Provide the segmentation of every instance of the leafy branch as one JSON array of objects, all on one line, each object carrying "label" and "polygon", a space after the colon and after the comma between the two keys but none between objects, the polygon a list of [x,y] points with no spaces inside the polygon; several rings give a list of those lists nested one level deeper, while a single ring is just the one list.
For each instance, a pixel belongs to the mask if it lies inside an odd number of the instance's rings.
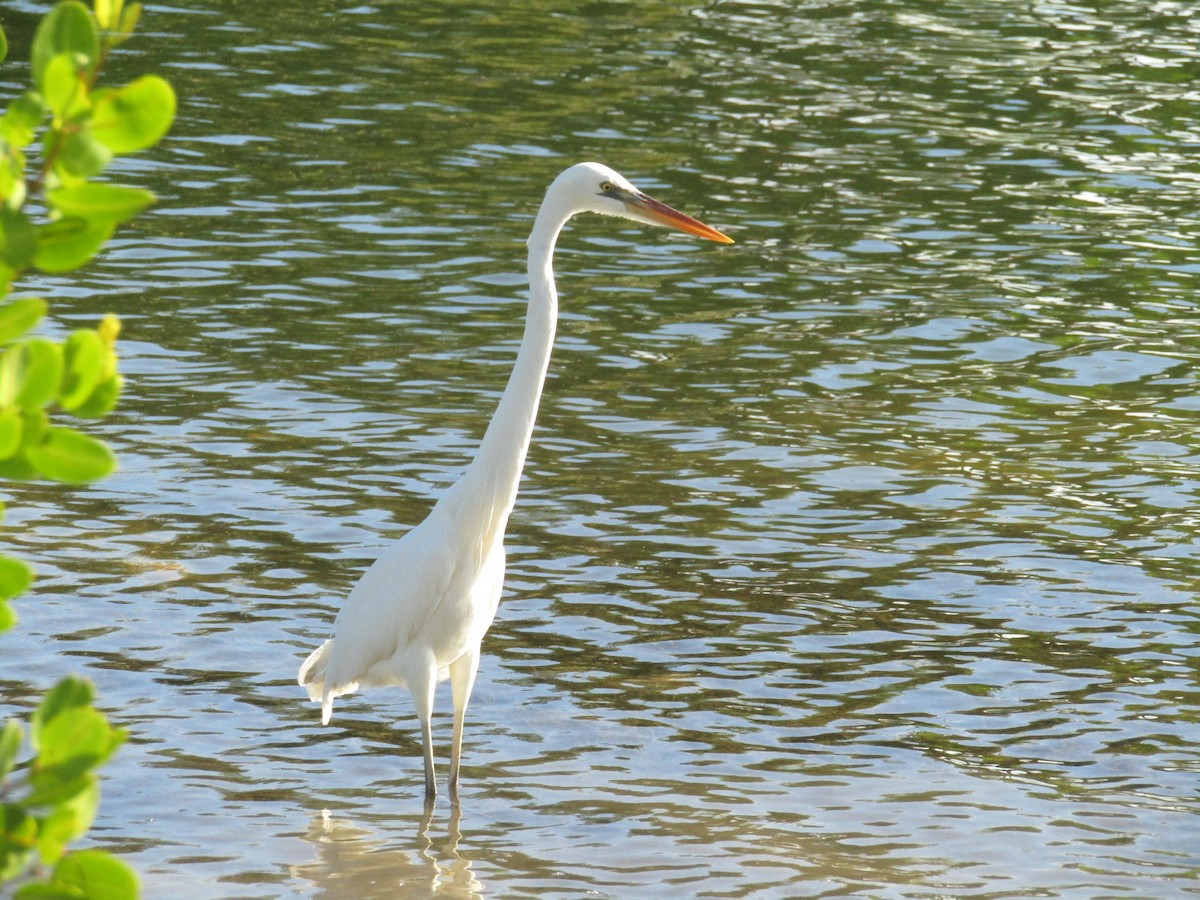
[{"label": "leafy branch", "polygon": [[[167,81],[149,74],[117,88],[97,87],[100,71],[112,50],[128,40],[141,14],[141,5],[120,0],[95,0],[91,10],[75,0],[59,3],[37,26],[31,50],[31,87],[10,102],[0,119],[0,300],[8,294],[15,280],[30,268],[53,274],[71,271],[90,261],[121,224],[144,210],[156,198],[144,189],[90,180],[102,174],[116,156],[150,148],[166,134],[175,114],[175,96]],[[0,888],[15,888],[15,900],[39,898],[86,898],[120,900],[138,895],[136,874],[121,860],[97,849],[67,851],[67,846],[87,833],[99,805],[99,769],[127,738],[94,707],[92,685],[82,678],[66,677],[45,695],[26,726],[12,719],[0,726]],[[121,326],[116,316],[104,316],[95,329],[78,328],[59,341],[28,334],[48,312],[45,300],[24,296],[0,306],[0,480],[21,481],[42,478],[72,484],[90,483],[112,472],[115,460],[106,444],[56,419],[62,413],[79,420],[103,417],[116,405],[122,386],[115,344]],[[0,554],[0,633],[18,622],[10,600],[28,591],[33,573],[23,561]],[[30,173],[26,151],[40,139],[39,164]],[[7,55],[7,41],[0,31],[0,61]]]}]

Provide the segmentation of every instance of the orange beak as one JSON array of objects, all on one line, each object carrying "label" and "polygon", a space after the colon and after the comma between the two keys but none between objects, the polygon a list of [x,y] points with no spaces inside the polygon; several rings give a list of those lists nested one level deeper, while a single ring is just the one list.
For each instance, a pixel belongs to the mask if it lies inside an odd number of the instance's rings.
[{"label": "orange beak", "polygon": [[734,243],[732,239],[713,228],[652,198],[638,192],[622,198],[628,210],[640,218],[716,242],[729,244]]}]

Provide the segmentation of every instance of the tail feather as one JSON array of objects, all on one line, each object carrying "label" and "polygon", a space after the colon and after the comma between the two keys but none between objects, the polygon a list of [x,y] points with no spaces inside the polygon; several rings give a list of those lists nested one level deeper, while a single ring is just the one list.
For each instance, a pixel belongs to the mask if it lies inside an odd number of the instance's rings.
[{"label": "tail feather", "polygon": [[301,666],[298,675],[298,683],[306,689],[310,700],[322,702],[322,725],[328,724],[332,714],[333,701],[336,697],[356,691],[359,687],[357,682],[341,685],[331,684],[327,677],[327,669],[334,642],[331,638],[312,652]]}]

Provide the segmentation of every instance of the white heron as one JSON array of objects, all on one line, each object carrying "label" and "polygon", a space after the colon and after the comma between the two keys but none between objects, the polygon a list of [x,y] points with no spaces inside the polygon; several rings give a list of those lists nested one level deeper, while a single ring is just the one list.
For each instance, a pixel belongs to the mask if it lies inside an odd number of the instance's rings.
[{"label": "white heron", "polygon": [[322,724],[329,723],[334,699],[362,688],[401,686],[410,690],[422,731],[426,800],[431,803],[436,791],[432,746],[431,719],[437,682],[451,680],[454,714],[449,782],[451,797],[457,799],[464,718],[477,672],[482,639],[493,621],[502,589],[505,568],[504,531],[513,508],[550,357],[557,319],[557,297],[552,268],[553,249],[562,227],[576,213],[591,212],[671,227],[716,242],[733,243],[726,235],[643,194],[616,171],[596,163],[580,163],[565,170],[551,184],[540,207],[528,241],[529,302],[524,333],[511,375],[475,457],[459,480],[444,493],[425,519],[390,547],[369,567],[348,597],[335,621],[334,636],[309,655],[299,670],[298,681],[322,707]]}]

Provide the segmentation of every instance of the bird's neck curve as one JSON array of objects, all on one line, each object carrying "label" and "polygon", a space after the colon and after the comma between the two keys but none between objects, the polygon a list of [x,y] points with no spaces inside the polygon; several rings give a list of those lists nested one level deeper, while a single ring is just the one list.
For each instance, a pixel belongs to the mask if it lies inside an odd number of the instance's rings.
[{"label": "bird's neck curve", "polygon": [[571,213],[559,209],[548,194],[537,215],[528,243],[529,298],[524,333],[509,380],[474,458],[460,482],[462,498],[471,498],[473,516],[480,524],[485,545],[501,538],[514,503],[520,478],[533,430],[556,330],[558,306],[552,267],[553,252],[558,235]]}]

